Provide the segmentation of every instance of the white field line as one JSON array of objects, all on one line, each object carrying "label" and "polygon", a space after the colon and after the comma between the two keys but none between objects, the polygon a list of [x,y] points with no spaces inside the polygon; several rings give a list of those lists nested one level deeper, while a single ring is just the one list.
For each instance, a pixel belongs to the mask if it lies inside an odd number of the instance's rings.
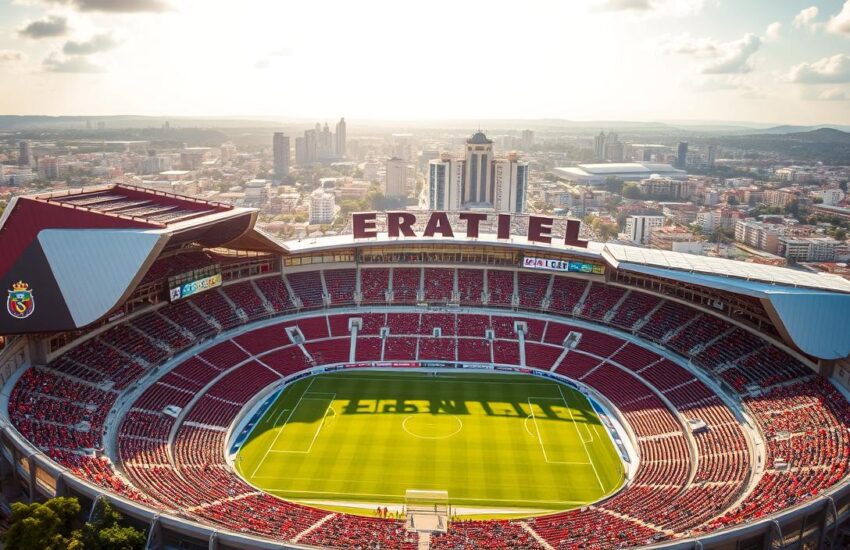
[{"label": "white field line", "polygon": [[[463,378],[452,378],[448,376],[440,376],[438,377],[422,377],[415,380],[416,383],[423,382],[449,383],[458,384],[493,385],[537,386],[550,387],[552,383],[530,382],[520,382],[476,381]],[[333,376],[333,379],[351,380],[368,381],[366,380],[397,382],[402,380],[407,381],[411,380],[403,377],[391,378],[393,377],[349,376]]]},{"label": "white field line", "polygon": [[[568,402],[561,391],[561,395],[573,421],[573,425],[579,438],[596,477],[601,491],[605,494],[605,489],[600,477],[598,471],[591,455],[583,438],[582,437],[574,418],[571,408]],[[560,391],[560,385],[559,387],[559,393]]]},{"label": "white field line", "polygon": [[[567,409],[570,413],[571,418],[575,423],[575,419],[568,401],[563,392],[559,384],[558,389],[564,402]],[[594,443],[594,437],[586,423],[582,423],[589,437],[589,440],[585,440],[582,438],[583,441],[587,443]]]},{"label": "white field line", "polygon": [[[276,450],[273,448],[266,452],[272,453],[291,454],[308,454],[310,453],[315,442],[325,423],[329,409],[331,411],[334,398],[322,398],[302,397],[302,398],[299,402],[304,401],[319,401],[328,402],[321,421],[319,425],[316,429],[313,437],[307,450],[298,451],[296,450]],[[281,433],[288,424],[288,418],[287,421],[281,428]],[[335,397],[336,394],[327,394]]]},{"label": "white field line", "polygon": [[[276,443],[276,442],[283,430],[283,425],[278,431],[267,450],[260,461],[255,468],[249,479],[253,479],[259,469],[265,461],[269,453]],[[303,398],[314,382],[316,378],[313,378],[310,383],[304,391],[293,409],[291,410],[286,422],[287,424]]]},{"label": "white field line", "polygon": [[[482,502],[515,502],[545,504],[586,505],[588,501],[575,501],[541,500],[511,499],[481,498],[468,498],[450,497],[449,501]],[[287,494],[294,493],[322,494],[331,495],[340,495],[360,497],[374,497],[394,499],[403,499],[404,495],[394,495],[370,493],[353,493],[334,491],[288,490],[267,490],[268,493],[283,493]],[[274,479],[288,479],[286,478],[271,478]],[[266,476],[259,477],[266,479]]]},{"label": "white field line", "polygon": [[[539,426],[534,413],[534,405],[531,400],[562,400],[562,398],[554,397],[528,397],[528,401],[531,412],[531,417],[533,420],[537,434],[538,441],[543,452],[545,461],[549,464],[583,465],[593,464],[591,462],[558,461],[549,460],[545,449],[545,445],[542,441]],[[574,420],[573,423],[575,425]]]}]

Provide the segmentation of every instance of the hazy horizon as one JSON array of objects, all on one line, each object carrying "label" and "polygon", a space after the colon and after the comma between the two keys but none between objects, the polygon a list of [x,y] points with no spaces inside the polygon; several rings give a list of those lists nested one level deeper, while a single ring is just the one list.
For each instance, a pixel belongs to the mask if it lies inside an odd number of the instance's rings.
[{"label": "hazy horizon", "polygon": [[38,116],[145,116],[205,118],[356,119],[374,121],[509,120],[561,119],[571,121],[692,122],[809,125],[850,124],[850,1],[612,0],[492,2],[482,6],[438,0],[424,5],[373,0],[357,3],[331,1],[294,5],[256,0],[234,4],[199,0],[0,0],[0,76],[8,85],[0,89],[2,114]]}]

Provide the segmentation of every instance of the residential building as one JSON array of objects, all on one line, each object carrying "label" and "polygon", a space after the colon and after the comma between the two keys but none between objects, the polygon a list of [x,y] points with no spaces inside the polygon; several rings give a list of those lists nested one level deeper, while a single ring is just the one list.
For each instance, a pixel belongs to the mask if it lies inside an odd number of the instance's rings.
[{"label": "residential building", "polygon": [[333,193],[328,192],[321,188],[317,188],[310,196],[309,211],[309,221],[310,225],[329,224],[333,222],[335,211],[335,197]]},{"label": "residential building", "polygon": [[671,226],[665,227],[656,227],[650,232],[649,241],[650,248],[665,250],[674,250],[675,246],[680,243],[699,243],[692,233],[680,227]]},{"label": "residential building", "polygon": [[640,180],[639,185],[641,191],[643,195],[649,198],[659,198],[671,200],[688,200],[696,194],[698,186],[697,182],[688,180],[676,179],[668,177],[663,177],[654,174],[648,178]]},{"label": "residential building", "polygon": [[664,216],[630,216],[626,219],[625,232],[625,238],[636,244],[645,244],[649,243],[650,237],[653,230],[662,227],[665,219]]},{"label": "residential building", "polygon": [[837,250],[843,243],[835,239],[826,237],[822,238],[805,238],[779,237],[778,254],[793,262],[830,262],[835,261]]},{"label": "residential building", "polygon": [[754,248],[775,254],[778,252],[779,244],[779,238],[784,235],[785,231],[784,226],[756,221],[754,219],[738,220],[735,226],[735,241]]}]

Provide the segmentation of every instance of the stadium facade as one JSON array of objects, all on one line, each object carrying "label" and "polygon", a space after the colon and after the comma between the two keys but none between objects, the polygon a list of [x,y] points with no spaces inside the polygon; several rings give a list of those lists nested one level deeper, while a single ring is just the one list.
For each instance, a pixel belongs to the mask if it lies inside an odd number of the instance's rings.
[{"label": "stadium facade", "polygon": [[349,547],[355,543],[414,549],[422,540],[399,520],[366,518],[276,499],[246,484],[224,459],[249,414],[281,386],[311,374],[353,367],[486,368],[575,381],[606,403],[638,453],[634,472],[620,491],[587,507],[519,520],[455,522],[429,539],[430,548],[482,547],[551,548],[646,546],[677,548],[837,548],[847,540],[842,527],[850,515],[848,378],[850,282],[839,277],[588,241],[573,220],[463,212],[364,214],[353,218],[350,234],[282,243],[255,228],[257,211],[125,186],[103,187],[14,198],[0,224],[4,256],[0,273],[9,293],[0,329],[7,339],[0,359],[3,393],[2,451],[27,496],[74,495],[86,504],[107,497],[134,521],[150,527],[150,547],[247,548]]}]

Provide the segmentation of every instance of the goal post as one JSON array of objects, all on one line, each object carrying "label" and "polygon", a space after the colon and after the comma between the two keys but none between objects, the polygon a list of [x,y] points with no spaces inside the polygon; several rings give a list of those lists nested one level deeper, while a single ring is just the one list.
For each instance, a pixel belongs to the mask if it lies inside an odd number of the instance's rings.
[{"label": "goal post", "polygon": [[448,527],[448,520],[452,513],[447,491],[419,490],[407,490],[405,494],[405,503],[406,525],[408,530],[434,532],[446,532]]}]

